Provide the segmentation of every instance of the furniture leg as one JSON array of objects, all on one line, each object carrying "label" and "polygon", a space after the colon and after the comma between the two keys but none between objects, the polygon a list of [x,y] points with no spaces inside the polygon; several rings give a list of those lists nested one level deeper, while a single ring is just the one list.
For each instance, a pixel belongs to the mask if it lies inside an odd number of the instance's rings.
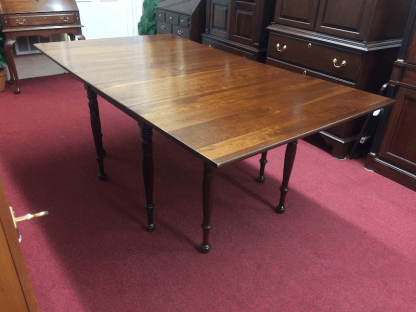
[{"label": "furniture leg", "polygon": [[14,77],[14,82],[15,80],[16,85],[14,93],[16,94],[20,94],[20,83],[17,72],[14,60],[12,49],[13,45],[16,41],[13,39],[6,39],[5,44],[6,55],[8,60],[9,69],[11,73],[11,77]]},{"label": "furniture leg", "polygon": [[201,226],[203,233],[203,242],[200,247],[201,253],[208,253],[210,249],[209,239],[209,235],[211,227],[210,221],[212,208],[214,190],[214,186],[216,169],[206,162],[204,162],[203,190],[203,222]]},{"label": "furniture leg", "polygon": [[259,161],[261,165],[260,166],[260,173],[256,181],[260,183],[264,182],[265,181],[264,174],[265,166],[267,162],[267,151],[261,154],[261,159]]},{"label": "furniture leg", "polygon": [[155,229],[155,225],[153,221],[153,212],[155,205],[153,201],[154,170],[154,166],[152,148],[152,128],[148,124],[144,123],[141,127],[142,146],[143,156],[142,168],[143,174],[145,192],[146,198],[146,202],[145,207],[147,211],[148,222],[146,226],[146,230],[150,232]]},{"label": "furniture leg", "polygon": [[89,101],[90,117],[93,136],[97,154],[96,158],[98,162],[99,166],[99,179],[104,180],[108,177],[104,171],[104,166],[103,162],[105,157],[105,151],[103,147],[102,139],[101,126],[98,106],[97,95],[90,87],[91,86],[86,86],[87,94]]},{"label": "furniture leg", "polygon": [[292,170],[296,154],[297,146],[297,141],[295,141],[288,144],[287,145],[285,156],[284,166],[283,179],[282,184],[280,188],[281,194],[279,203],[275,211],[280,214],[282,214],[285,210],[285,205],[284,207],[285,199],[286,195],[289,189],[288,190],[288,185]]},{"label": "furniture leg", "polygon": [[10,79],[8,83],[10,84],[14,84],[14,77],[13,73],[10,68],[9,62],[7,62],[10,75]]}]

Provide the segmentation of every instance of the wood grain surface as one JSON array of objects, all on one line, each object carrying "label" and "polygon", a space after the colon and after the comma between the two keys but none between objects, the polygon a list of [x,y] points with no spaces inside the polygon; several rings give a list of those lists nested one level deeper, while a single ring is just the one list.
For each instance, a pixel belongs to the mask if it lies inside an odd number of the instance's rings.
[{"label": "wood grain surface", "polygon": [[140,122],[144,122],[204,160],[217,167],[237,161],[317,132],[391,104],[393,100],[347,87],[290,72],[219,51],[169,34],[69,42],[58,42],[35,45],[46,55],[90,86],[98,94]]}]

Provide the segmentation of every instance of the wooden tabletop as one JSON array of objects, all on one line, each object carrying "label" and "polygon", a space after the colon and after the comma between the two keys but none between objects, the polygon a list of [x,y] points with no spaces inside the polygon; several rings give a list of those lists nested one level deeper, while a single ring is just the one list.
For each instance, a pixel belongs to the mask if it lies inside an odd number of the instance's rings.
[{"label": "wooden tabletop", "polygon": [[290,72],[236,56],[169,34],[159,35],[39,44],[35,45],[50,58],[89,85],[99,94],[137,120],[146,123],[201,158],[217,167],[246,158],[272,148],[317,132],[391,104],[394,100],[347,87]]}]

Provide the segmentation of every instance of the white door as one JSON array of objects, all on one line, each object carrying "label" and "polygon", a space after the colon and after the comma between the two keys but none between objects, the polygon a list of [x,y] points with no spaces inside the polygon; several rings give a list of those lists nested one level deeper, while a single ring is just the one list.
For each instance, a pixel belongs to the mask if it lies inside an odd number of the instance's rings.
[{"label": "white door", "polygon": [[138,35],[137,25],[141,17],[143,0],[76,0],[80,12],[81,24],[83,25],[82,32],[86,39],[111,38],[118,37],[133,36]]}]

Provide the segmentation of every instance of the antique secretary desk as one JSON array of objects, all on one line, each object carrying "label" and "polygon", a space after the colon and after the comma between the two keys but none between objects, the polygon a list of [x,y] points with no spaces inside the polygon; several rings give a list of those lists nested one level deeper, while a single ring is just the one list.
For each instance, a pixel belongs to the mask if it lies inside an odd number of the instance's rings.
[{"label": "antique secretary desk", "polygon": [[14,93],[20,94],[20,84],[12,50],[13,45],[18,37],[35,36],[47,37],[60,34],[70,34],[72,39],[86,39],[82,36],[79,11],[75,0],[0,0],[0,22],[2,26],[2,31],[5,38],[5,47],[11,79],[11,83],[15,82],[15,89]]}]

